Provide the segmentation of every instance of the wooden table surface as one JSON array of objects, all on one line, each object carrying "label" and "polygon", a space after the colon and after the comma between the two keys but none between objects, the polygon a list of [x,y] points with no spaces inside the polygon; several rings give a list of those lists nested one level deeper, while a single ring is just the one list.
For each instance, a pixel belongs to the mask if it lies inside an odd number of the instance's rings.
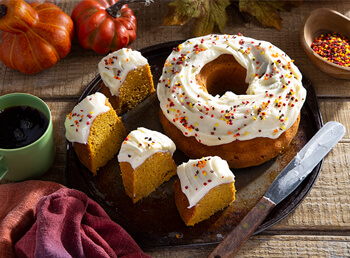
[{"label": "wooden table surface", "polygon": [[[237,255],[239,257],[280,257],[284,256],[293,257],[350,257],[350,121],[349,117],[350,105],[350,81],[331,78],[315,68],[302,49],[299,37],[300,26],[305,16],[311,11],[320,7],[327,7],[338,11],[350,17],[350,0],[316,1],[304,1],[303,4],[289,12],[280,13],[283,18],[281,31],[263,27],[253,19],[245,24],[233,7],[227,9],[230,15],[229,21],[223,33],[230,34],[241,33],[246,36],[269,41],[283,50],[293,59],[305,77],[311,81],[316,91],[324,123],[328,121],[338,121],[346,127],[347,131],[344,137],[325,158],[322,169],[316,182],[309,194],[297,208],[288,216],[276,225],[257,235],[250,238]],[[7,68],[1,62],[0,67],[0,95],[16,92],[24,92],[33,94],[40,97],[47,102],[52,111],[54,127],[55,143],[57,152],[55,161],[51,169],[41,179],[66,184],[65,174],[66,164],[66,145],[64,123],[65,115],[72,109],[80,95],[87,85],[98,73],[97,64],[103,56],[90,51],[82,49],[75,38],[70,54],[65,58],[61,60],[52,68],[33,75],[25,75]],[[193,37],[192,30],[192,22],[182,27],[174,26],[163,26],[163,20],[169,1],[156,1],[148,7],[134,3],[128,5],[133,9],[138,20],[138,28],[137,37],[130,47],[134,49],[139,49],[156,44],[169,41],[186,39]],[[195,246],[180,246],[144,249],[149,254],[155,257],[205,257],[215,248],[215,244]],[[79,0],[62,0],[55,3],[69,15]],[[8,183],[4,179],[0,183]]]}]

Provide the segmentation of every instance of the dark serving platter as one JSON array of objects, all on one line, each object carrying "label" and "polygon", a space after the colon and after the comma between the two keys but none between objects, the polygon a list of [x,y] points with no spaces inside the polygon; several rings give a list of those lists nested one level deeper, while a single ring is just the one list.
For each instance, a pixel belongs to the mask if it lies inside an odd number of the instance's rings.
[{"label": "dark serving platter", "polygon": [[[71,144],[67,141],[67,166],[66,177],[68,186],[82,191],[101,205],[111,218],[129,232],[138,244],[145,247],[157,247],[171,245],[190,245],[216,243],[220,242],[239,222],[251,209],[265,193],[275,178],[305,144],[321,127],[323,123],[319,109],[315,92],[310,81],[304,78],[303,83],[307,91],[307,99],[301,111],[301,120],[298,132],[291,144],[286,150],[275,158],[259,166],[243,169],[232,169],[236,179],[236,201],[224,210],[218,212],[208,219],[192,227],[187,227],[181,219],[176,208],[174,200],[173,184],[177,177],[176,176],[164,183],[153,193],[135,204],[130,199],[125,193],[117,157],[115,157],[99,170],[98,175],[94,176],[79,161]],[[281,203],[275,207],[265,220],[256,230],[254,234],[260,233],[280,221],[295,209],[306,196],[311,189],[321,169],[322,162],[320,162],[298,188]],[[132,110],[121,116],[128,132],[140,126],[163,132],[163,129],[158,119],[159,103],[155,92]],[[145,48],[139,51],[148,59],[156,86],[162,72],[163,64],[173,48],[184,41],[174,41]],[[100,90],[101,79],[99,75],[90,82],[82,94],[78,102],[87,96]],[[187,162],[188,158],[177,149],[174,155],[175,162],[179,165],[183,162]]]}]

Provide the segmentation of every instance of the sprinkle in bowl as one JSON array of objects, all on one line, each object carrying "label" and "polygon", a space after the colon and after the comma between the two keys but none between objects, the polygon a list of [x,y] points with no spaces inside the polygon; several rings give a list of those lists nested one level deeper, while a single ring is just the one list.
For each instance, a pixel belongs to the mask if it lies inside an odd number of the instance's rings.
[{"label": "sprinkle in bowl", "polygon": [[[333,10],[326,8],[320,8],[309,13],[305,18],[302,24],[300,32],[300,37],[303,49],[309,58],[314,64],[318,68],[323,72],[335,78],[342,79],[350,79],[350,67],[337,64],[337,61],[331,62],[320,56],[311,46],[315,41],[316,37],[320,41],[319,37],[322,35],[327,36],[329,33],[331,38],[334,33],[342,36],[346,39],[350,39],[350,19],[342,14]],[[328,40],[325,45],[324,49],[319,49],[319,52],[324,52],[329,51],[329,48],[333,43]],[[341,61],[341,63],[348,62],[345,58],[337,56],[332,56],[329,53],[329,59],[337,59]],[[345,48],[348,48],[349,41],[343,40],[343,43],[346,44]],[[346,55],[350,55],[349,51]],[[346,53],[346,50],[342,51]]]}]

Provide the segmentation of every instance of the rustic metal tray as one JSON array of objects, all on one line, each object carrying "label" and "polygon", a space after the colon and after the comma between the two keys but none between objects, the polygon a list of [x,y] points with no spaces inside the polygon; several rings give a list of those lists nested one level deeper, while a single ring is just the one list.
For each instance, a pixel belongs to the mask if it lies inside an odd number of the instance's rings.
[{"label": "rustic metal tray", "polygon": [[[93,176],[79,161],[70,142],[67,142],[67,166],[66,177],[68,186],[82,191],[101,205],[112,219],[129,232],[139,245],[147,247],[155,247],[171,245],[186,245],[216,243],[220,242],[250,210],[264,194],[274,179],[311,137],[319,130],[323,123],[314,89],[308,80],[304,78],[303,83],[308,92],[306,101],[301,111],[301,121],[298,132],[291,144],[286,150],[274,159],[255,167],[243,169],[231,169],[236,177],[236,201],[224,210],[218,212],[208,219],[192,227],[187,227],[181,219],[176,208],[174,200],[173,184],[177,177],[173,177],[170,181],[164,183],[154,192],[149,196],[134,204],[125,193],[117,157],[113,158],[107,165],[99,170],[97,176]],[[322,163],[321,161],[298,188],[281,203],[275,207],[265,220],[257,229],[254,234],[262,232],[284,218],[298,206],[311,189],[321,169]],[[123,115],[122,119],[129,132],[140,126],[163,132],[158,116],[159,103],[155,92],[135,108]],[[162,72],[163,64],[173,48],[183,41],[164,43],[139,50],[149,61],[156,86]],[[80,97],[79,102],[88,95],[100,90],[101,79],[99,74],[87,87]],[[175,161],[178,165],[189,160],[181,151],[177,150],[174,155]]]}]

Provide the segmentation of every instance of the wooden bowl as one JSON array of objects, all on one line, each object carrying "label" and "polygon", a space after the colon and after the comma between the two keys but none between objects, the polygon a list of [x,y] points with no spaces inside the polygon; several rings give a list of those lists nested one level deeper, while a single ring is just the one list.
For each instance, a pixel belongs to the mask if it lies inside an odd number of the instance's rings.
[{"label": "wooden bowl", "polygon": [[333,10],[326,8],[321,8],[313,11],[307,15],[304,20],[301,27],[300,36],[302,45],[304,50],[309,58],[314,64],[318,68],[325,73],[335,78],[342,79],[350,79],[350,67],[345,67],[338,65],[332,63],[324,59],[317,54],[311,47],[311,45],[316,37],[320,36],[321,34],[337,32],[337,33],[341,34],[347,38],[350,38],[350,19],[347,17]]}]

